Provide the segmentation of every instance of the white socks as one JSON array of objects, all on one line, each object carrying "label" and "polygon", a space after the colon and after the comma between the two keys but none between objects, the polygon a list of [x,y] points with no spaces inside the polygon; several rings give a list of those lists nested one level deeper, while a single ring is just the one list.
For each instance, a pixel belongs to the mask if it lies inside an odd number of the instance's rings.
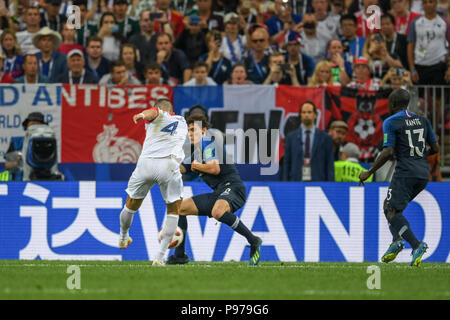
[{"label": "white socks", "polygon": [[125,206],[124,207],[120,215],[120,238],[123,239],[127,239],[128,237],[128,232],[130,228],[133,218],[134,214],[136,211],[129,209]]},{"label": "white socks", "polygon": [[176,230],[177,229],[179,216],[178,215],[168,214],[166,218],[165,225],[164,225],[161,233],[160,250],[157,255],[155,259],[162,261],[170,243],[174,234]]}]

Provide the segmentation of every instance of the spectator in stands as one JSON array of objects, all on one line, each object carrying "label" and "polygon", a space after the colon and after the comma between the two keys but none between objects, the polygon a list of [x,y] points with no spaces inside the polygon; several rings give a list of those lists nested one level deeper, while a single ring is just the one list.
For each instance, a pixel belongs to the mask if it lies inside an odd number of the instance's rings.
[{"label": "spectator in stands", "polygon": [[173,47],[173,40],[169,34],[164,33],[160,33],[157,37],[157,41],[156,45],[157,49],[157,55],[156,60],[161,66],[163,70],[163,76],[167,81],[171,81],[177,85],[180,85],[186,81],[190,80],[192,71],[187,58],[185,54],[180,50]]},{"label": "spectator in stands", "polygon": [[173,39],[179,36],[182,32],[184,27],[183,22],[183,15],[180,13],[170,8],[171,4],[171,0],[156,0],[156,7],[158,8],[158,12],[163,14],[161,17],[154,20],[155,21],[154,30],[157,32],[163,32],[170,33],[165,30],[164,24],[169,24],[173,32]]},{"label": "spectator in stands", "polygon": [[110,12],[105,12],[100,19],[99,30],[98,36],[102,38],[103,40],[102,55],[110,61],[114,61],[118,59],[120,55],[120,48],[125,39],[119,30],[115,16]]},{"label": "spectator in stands", "polygon": [[343,15],[340,20],[340,25],[342,33],[341,42],[343,46],[344,56],[345,60],[352,64],[356,58],[363,55],[363,50],[365,42],[365,38],[356,35],[357,25],[357,20],[355,16],[351,15]]},{"label": "spectator in stands", "polygon": [[137,53],[136,49],[133,44],[128,43],[123,45],[121,49],[120,58],[125,64],[127,70],[128,76],[132,76],[136,78],[141,82],[145,82],[144,71],[144,65],[137,60]]},{"label": "spectator in stands", "polygon": [[314,9],[314,15],[318,24],[317,27],[317,37],[323,42],[327,42],[332,39],[337,39],[340,32],[339,27],[340,15],[329,12],[328,8],[330,4],[328,0],[312,0],[312,6]]},{"label": "spectator in stands", "polygon": [[402,67],[401,62],[398,57],[395,53],[391,54],[388,51],[386,47],[386,42],[382,34],[378,33],[371,33],[367,39],[364,47],[363,54],[369,61],[369,67],[371,71],[371,77],[377,81],[381,81],[387,72],[391,67]]},{"label": "spectator in stands", "polygon": [[338,40],[331,40],[328,45],[327,52],[327,60],[331,63],[332,67],[332,72],[334,79],[334,83],[339,83],[343,86],[347,85],[351,80],[351,76],[353,72],[351,63],[343,59],[343,48],[342,43]]},{"label": "spectator in stands", "polygon": [[290,63],[286,63],[285,58],[283,54],[279,52],[275,52],[270,55],[269,61],[269,65],[270,71],[266,79],[263,84],[267,85],[272,84],[280,84],[296,86],[300,86],[294,64]]},{"label": "spectator in stands", "polygon": [[[300,35],[295,32],[290,32],[285,45],[285,48],[287,52],[287,63],[293,65],[295,70],[295,77],[300,85],[307,85],[309,78],[313,75],[315,68],[315,64],[313,59],[309,56],[305,54],[301,51]],[[292,83],[294,83],[294,78],[292,78]]]},{"label": "spectator in stands", "polygon": [[198,61],[205,61],[208,65],[209,75],[216,83],[220,85],[224,83],[229,77],[231,73],[232,67],[231,61],[224,57],[221,51],[219,50],[221,42],[222,37],[219,31],[215,30],[211,30],[206,36],[206,40],[208,45],[209,52],[200,57]]},{"label": "spectator in stands", "polygon": [[284,143],[285,149],[283,160],[283,173],[282,180],[287,181],[334,181],[334,169],[333,142],[330,136],[326,132],[319,130],[316,126],[316,122],[318,114],[317,109],[314,103],[310,101],[306,101],[301,104],[299,113],[301,121],[300,129],[292,131],[287,135]]},{"label": "spectator in stands", "polygon": [[333,77],[332,70],[332,66],[330,62],[325,60],[320,62],[316,65],[316,67],[313,76],[309,79],[308,86],[310,87],[314,87],[331,86],[333,85],[340,86],[340,83],[335,81],[335,78]]},{"label": "spectator in stands", "polygon": [[[335,181],[340,182],[359,182],[359,176],[361,172],[368,171],[359,164],[359,158],[361,153],[357,145],[353,143],[347,143],[342,149],[341,158],[334,163],[335,171]],[[372,182],[373,178],[373,174],[367,181],[368,182]]]},{"label": "spectator in stands", "polygon": [[0,36],[1,53],[3,50],[4,58],[4,65],[0,70],[8,74],[15,79],[21,76],[23,73],[22,65],[23,61],[23,57],[20,53],[20,47],[18,46],[17,39],[13,30],[9,29],[5,29]]},{"label": "spectator in stands", "polygon": [[160,65],[156,62],[152,62],[145,66],[145,80],[144,84],[167,84],[174,85],[169,83],[162,77],[162,70],[161,65]]},{"label": "spectator in stands", "polygon": [[221,45],[219,50],[222,52],[223,56],[230,60],[234,64],[239,62],[243,62],[247,54],[247,37],[239,35],[239,17],[235,12],[231,12],[226,15],[224,19],[225,27],[225,33],[222,39]]},{"label": "spectator in stands", "polygon": [[[367,24],[368,16],[369,18],[372,14],[367,12],[368,8],[372,5],[378,5],[379,0],[362,0],[363,8],[359,11],[355,13],[355,16],[357,20],[357,28],[356,35],[360,37],[366,38],[370,35],[371,31],[368,26]],[[377,29],[373,29],[373,31],[377,31]]]},{"label": "spectator in stands", "polygon": [[409,66],[411,73],[411,78],[413,82],[421,85],[443,85],[450,81],[450,66],[446,58],[448,54],[447,44],[450,42],[450,35],[448,22],[441,17],[437,15],[437,0],[423,0],[424,15],[414,20],[411,24],[407,39],[408,43],[407,49]]},{"label": "spectator in stands", "polygon": [[112,11],[119,29],[119,33],[126,39],[129,39],[132,35],[140,33],[139,26],[138,22],[132,17],[127,15],[128,5],[128,0],[113,0],[113,7]]},{"label": "spectator in stands", "polygon": [[199,23],[200,21],[198,15],[194,14],[189,16],[187,24],[181,33],[176,39],[174,44],[175,48],[179,49],[183,51],[187,57],[191,67],[198,60],[200,56],[208,52],[208,47],[206,41],[206,36],[201,30]]},{"label": "spectator in stands", "polygon": [[47,27],[44,27],[32,37],[33,44],[41,50],[37,54],[39,62],[39,69],[44,76],[48,77],[51,83],[55,83],[59,75],[65,72],[67,68],[66,61],[66,56],[55,50],[61,45],[61,37],[59,33]]},{"label": "spectator in stands", "polygon": [[353,88],[367,90],[379,90],[380,81],[371,78],[370,73],[369,63],[368,59],[364,57],[360,57],[354,62],[353,68],[355,76],[354,80],[347,85],[349,88]]},{"label": "spectator in stands", "polygon": [[128,75],[124,61],[119,60],[111,62],[110,73],[103,76],[100,80],[99,84],[104,84],[108,86],[123,85],[129,84],[136,85],[140,85],[139,80],[132,76],[128,76]]},{"label": "spectator in stands", "polygon": [[201,62],[196,62],[194,65],[192,74],[193,78],[183,84],[183,86],[214,86],[218,84],[211,78],[207,76],[209,71],[208,66],[206,63],[207,62],[203,62],[199,61]]},{"label": "spectator in stands", "polygon": [[200,19],[200,26],[203,32],[205,33],[212,30],[216,30],[223,31],[224,27],[223,16],[216,14],[212,9],[212,0],[196,0],[195,2],[198,8],[198,15]]},{"label": "spectator in stands", "polygon": [[[328,133],[331,137],[333,142],[333,147],[334,161],[338,161],[341,160],[341,149],[344,144],[345,144],[345,140],[348,129],[348,127],[347,123],[341,120],[336,120],[331,123],[331,124],[329,128]],[[359,154],[358,157],[356,158],[359,158]]]},{"label": "spectator in stands", "polygon": [[47,27],[57,32],[62,32],[63,23],[65,23],[67,19],[66,15],[60,13],[61,10],[62,0],[45,0],[43,5],[44,10],[41,14],[41,19],[40,24],[40,28]]},{"label": "spectator in stands", "polygon": [[77,30],[73,28],[70,28],[68,24],[67,23],[63,23],[62,32],[61,31],[62,38],[62,42],[57,51],[62,53],[66,55],[75,48],[84,52],[84,47],[76,42],[76,34]]},{"label": "spectator in stands", "polygon": [[[326,59],[326,48],[329,41],[331,37],[319,36],[317,29],[317,20],[315,15],[310,13],[306,13],[303,17],[301,24],[304,30],[300,33],[301,39],[301,51],[312,58],[316,64],[321,61]],[[327,2],[327,0],[316,0],[312,3],[319,2]]]},{"label": "spectator in stands", "polygon": [[250,80],[256,84],[262,84],[266,78],[269,72],[269,54],[267,53],[269,46],[269,34],[266,28],[259,27],[254,29],[250,36],[249,47],[251,49],[248,55],[244,61],[247,71],[249,80]]},{"label": "spectator in stands", "polygon": [[16,79],[14,83],[34,84],[37,83],[48,83],[51,81],[39,71],[39,61],[36,55],[30,54],[26,54],[23,59],[23,65],[24,75]]},{"label": "spectator in stands", "polygon": [[67,56],[67,62],[68,70],[59,76],[57,80],[58,83],[81,84],[97,84],[99,80],[97,78],[93,73],[85,68],[85,62],[84,55],[82,51],[78,49],[72,49]]},{"label": "spectator in stands", "polygon": [[85,68],[93,73],[97,78],[97,79],[101,79],[105,74],[109,74],[110,70],[110,64],[111,62],[102,55],[103,40],[98,36],[90,36],[87,42],[85,62]]},{"label": "spectator in stands", "polygon": [[0,83],[14,83],[15,80],[14,79],[8,72],[5,72],[3,71],[4,63],[5,60],[3,55],[0,51]]},{"label": "spectator in stands", "polygon": [[237,9],[237,12],[241,21],[241,25],[243,25],[246,30],[249,30],[250,26],[255,23],[259,23],[262,22],[256,10],[252,8],[252,4],[250,0],[242,0],[244,1],[240,1],[240,3]]},{"label": "spectator in stands", "polygon": [[140,33],[134,35],[130,37],[129,42],[133,44],[136,48],[139,53],[141,63],[147,64],[151,61],[156,59],[156,34],[154,31],[154,24],[150,17],[150,10],[145,10],[140,13],[139,27],[140,25]]},{"label": "spectator in stands", "polygon": [[225,85],[229,84],[234,85],[253,84],[254,83],[249,80],[248,81],[248,76],[247,71],[244,64],[242,63],[236,63],[233,67],[230,75],[230,79],[224,82],[223,84]]},{"label": "spectator in stands", "polygon": [[413,84],[411,80],[409,71],[405,70],[404,68],[400,68],[396,67],[397,68],[390,68],[382,80],[380,84],[380,86],[388,86],[392,88],[393,90],[401,88],[405,89],[409,86],[413,86]]},{"label": "spectator in stands", "polygon": [[270,43],[274,45],[278,45],[279,39],[283,36],[289,31],[293,30],[302,20],[302,16],[297,14],[293,14],[291,4],[287,3],[282,0],[275,0],[275,9],[276,15],[272,17],[266,21],[266,25],[268,26],[270,38]]},{"label": "spectator in stands", "polygon": [[[10,10],[8,10],[7,2],[6,4],[2,1],[1,3],[3,4],[1,8],[0,9],[0,30],[9,29],[16,30],[16,25],[13,20],[12,17]],[[0,33],[1,35],[1,31]]]},{"label": "spectator in stands", "polygon": [[73,5],[80,7],[80,28],[76,30],[76,42],[85,48],[87,47],[87,43],[90,36],[98,35],[98,29],[97,22],[94,18],[95,12],[97,9],[97,0],[95,0],[94,4],[88,12],[88,0],[73,0]]},{"label": "spectator in stands", "polygon": [[37,33],[40,29],[40,23],[41,19],[38,7],[28,7],[24,14],[24,21],[26,25],[26,30],[16,33],[17,41],[22,51],[22,54],[34,53],[38,51],[38,48],[35,47],[32,41],[32,36]]},{"label": "spectator in stands", "polygon": [[345,14],[346,9],[345,4],[345,0],[333,0],[335,1],[331,1],[331,9],[330,11],[331,13],[339,16],[339,18],[344,14]]},{"label": "spectator in stands", "polygon": [[385,39],[387,51],[391,54],[396,54],[399,58],[401,62],[403,67],[408,67],[407,52],[406,47],[407,49],[407,44],[406,35],[397,33],[395,30],[394,24],[395,20],[393,16],[389,14],[385,14],[381,16],[381,32]]},{"label": "spectator in stands", "polygon": [[394,21],[395,31],[399,34],[406,35],[409,33],[409,29],[412,21],[421,15],[418,13],[409,11],[410,1],[406,0],[391,0],[391,9],[389,13],[394,17]]}]

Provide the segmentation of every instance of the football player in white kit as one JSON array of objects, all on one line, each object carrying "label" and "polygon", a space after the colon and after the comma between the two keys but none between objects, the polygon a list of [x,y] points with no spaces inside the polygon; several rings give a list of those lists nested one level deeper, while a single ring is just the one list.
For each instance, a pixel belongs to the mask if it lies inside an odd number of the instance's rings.
[{"label": "football player in white kit", "polygon": [[134,214],[140,207],[144,199],[154,184],[158,184],[163,198],[167,207],[167,217],[161,232],[160,249],[152,265],[165,266],[163,257],[176,230],[178,222],[178,216],[182,199],[183,184],[180,169],[180,164],[184,159],[183,145],[186,139],[188,131],[186,122],[184,118],[173,114],[173,105],[169,99],[158,99],[153,107],[133,116],[133,120],[136,124],[141,120],[145,121],[146,136],[141,154],[139,158],[135,169],[129,181],[126,191],[128,195],[125,205],[120,215],[120,230],[119,249],[126,249],[132,240],[128,233]]}]

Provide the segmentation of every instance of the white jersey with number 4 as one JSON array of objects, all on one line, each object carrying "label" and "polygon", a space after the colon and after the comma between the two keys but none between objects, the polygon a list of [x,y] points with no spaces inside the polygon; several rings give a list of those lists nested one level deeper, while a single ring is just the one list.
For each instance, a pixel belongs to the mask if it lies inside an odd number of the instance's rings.
[{"label": "white jersey with number 4", "polygon": [[187,137],[188,131],[186,122],[183,116],[172,115],[167,112],[157,109],[158,113],[157,117],[151,121],[146,121],[145,127],[146,129],[146,136],[140,157],[145,158],[161,158],[170,156],[174,156],[176,160],[180,163],[184,160],[185,155],[183,150],[183,146]]}]

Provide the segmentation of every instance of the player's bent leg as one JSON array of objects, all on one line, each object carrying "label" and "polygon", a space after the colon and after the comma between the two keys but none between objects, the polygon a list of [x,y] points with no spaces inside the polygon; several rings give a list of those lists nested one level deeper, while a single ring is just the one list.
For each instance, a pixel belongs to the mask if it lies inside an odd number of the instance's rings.
[{"label": "player's bent leg", "polygon": [[120,226],[119,249],[125,249],[132,243],[132,239],[129,235],[129,230],[133,220],[134,214],[140,207],[142,203],[143,199],[134,199],[129,196],[127,198],[126,204],[122,210],[120,214]]},{"label": "player's bent leg", "polygon": [[256,265],[260,262],[262,240],[258,237],[253,234],[237,216],[233,213],[231,213],[231,209],[230,205],[227,200],[222,199],[218,199],[215,203],[211,213],[211,215],[219,221],[228,225],[235,231],[242,235],[246,238],[250,245],[250,265]]},{"label": "player's bent leg", "polygon": [[197,215],[199,211],[193,199],[192,198],[188,198],[183,200],[180,207],[179,213],[180,217],[181,215],[185,216],[190,215]]}]

